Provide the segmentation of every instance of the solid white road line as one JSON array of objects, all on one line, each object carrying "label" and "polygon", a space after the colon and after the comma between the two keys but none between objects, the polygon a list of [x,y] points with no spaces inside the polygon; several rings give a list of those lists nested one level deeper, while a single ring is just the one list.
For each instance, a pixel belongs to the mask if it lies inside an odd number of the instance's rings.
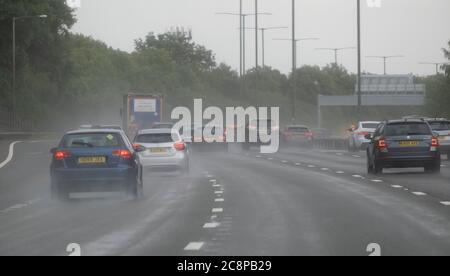
[{"label": "solid white road line", "polygon": [[192,242],[188,244],[184,249],[186,251],[197,251],[201,249],[204,245],[204,242]]},{"label": "solid white road line", "polygon": [[22,141],[17,141],[12,143],[11,143],[9,147],[9,152],[7,157],[6,160],[1,163],[0,164],[0,169],[1,169],[7,165],[12,159],[14,154],[14,146],[19,143],[22,143]]}]

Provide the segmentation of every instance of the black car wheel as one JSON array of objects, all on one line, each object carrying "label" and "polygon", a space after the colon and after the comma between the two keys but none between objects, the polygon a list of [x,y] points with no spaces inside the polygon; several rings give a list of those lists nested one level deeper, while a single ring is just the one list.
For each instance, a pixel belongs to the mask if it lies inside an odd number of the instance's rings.
[{"label": "black car wheel", "polygon": [[375,160],[374,159],[373,166],[373,172],[375,175],[380,174],[384,173],[383,172],[383,166],[382,162]]},{"label": "black car wheel", "polygon": [[425,172],[428,173],[440,173],[441,171],[441,163],[439,159],[438,161],[437,161],[432,165],[426,166],[425,168]]},{"label": "black car wheel", "polygon": [[65,186],[61,183],[53,179],[52,178],[51,185],[51,195],[52,199],[62,201],[68,201],[70,197],[69,198],[69,194]]},{"label": "black car wheel", "polygon": [[367,168],[368,174],[374,174],[374,168],[371,162],[369,157],[367,157]]}]

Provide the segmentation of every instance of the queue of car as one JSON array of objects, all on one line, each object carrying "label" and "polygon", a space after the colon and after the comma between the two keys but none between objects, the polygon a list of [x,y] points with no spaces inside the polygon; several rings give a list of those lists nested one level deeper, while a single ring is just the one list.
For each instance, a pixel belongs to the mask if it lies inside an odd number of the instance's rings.
[{"label": "queue of car", "polygon": [[[204,144],[216,144],[226,147],[226,132],[231,129],[209,129],[210,136],[200,138],[195,136],[196,130],[205,131],[205,127],[194,125],[184,128],[183,136],[173,128],[174,123],[158,123],[151,129],[138,131],[133,140],[129,139],[124,130],[118,125],[81,125],[79,130],[67,132],[62,138],[58,146],[51,150],[52,160],[50,169],[51,181],[51,192],[53,197],[64,200],[68,199],[71,193],[124,190],[137,199],[143,195],[143,169],[155,170],[163,169],[189,174],[191,147],[187,140]],[[426,118],[416,116],[380,122],[374,121],[363,121],[351,129],[348,140],[350,150],[367,150],[367,170],[369,174],[379,174],[389,168],[406,168],[423,167],[427,173],[438,173],[441,169],[441,154],[450,157],[450,120],[439,118]],[[332,135],[325,129],[312,130],[306,125],[287,125],[280,133],[281,139],[285,144],[312,147],[315,139],[328,139]],[[257,141],[243,143],[243,150],[249,150],[251,146],[264,144],[259,138],[260,132],[270,133],[280,128],[273,120],[257,120],[246,123],[245,130],[246,138],[257,135]]]}]

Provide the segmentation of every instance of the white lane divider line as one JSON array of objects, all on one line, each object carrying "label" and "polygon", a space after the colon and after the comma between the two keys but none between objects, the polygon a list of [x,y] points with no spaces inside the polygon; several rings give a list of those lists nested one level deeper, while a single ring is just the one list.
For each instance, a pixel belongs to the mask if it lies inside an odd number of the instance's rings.
[{"label": "white lane divider line", "polygon": [[360,175],[353,175],[354,178],[364,179],[364,177]]},{"label": "white lane divider line", "polygon": [[284,164],[289,163],[289,161],[285,160],[280,161]]},{"label": "white lane divider line", "polygon": [[425,196],[428,194],[421,192],[413,192],[411,193],[417,196]]},{"label": "white lane divider line", "polygon": [[214,208],[213,210],[212,208],[212,213],[223,213],[223,208]]},{"label": "white lane divider line", "polygon": [[6,214],[11,212],[14,211],[28,207],[37,203],[41,201],[43,199],[38,198],[37,199],[31,200],[25,203],[17,204],[15,205],[0,211],[0,214]]},{"label": "white lane divider line", "polygon": [[224,202],[224,199],[222,198],[217,198],[216,197],[215,202]]},{"label": "white lane divider line", "polygon": [[331,169],[327,168],[321,168],[322,171],[329,171]]},{"label": "white lane divider line", "polygon": [[270,157],[268,158],[267,159],[267,160],[272,161],[274,159]]},{"label": "white lane divider line", "polygon": [[7,158],[1,163],[0,164],[0,169],[1,169],[7,165],[13,158],[14,154],[14,148],[16,144],[21,143],[23,142],[21,141],[17,141],[12,143],[11,143],[9,147],[9,150]]},{"label": "white lane divider line", "polygon": [[441,165],[441,167],[448,167],[445,165]]},{"label": "white lane divider line", "polygon": [[450,206],[450,202],[446,201],[442,202],[439,202],[443,205],[446,206]]},{"label": "white lane divider line", "polygon": [[295,163],[295,166],[302,166],[302,164],[300,163]]},{"label": "white lane divider line", "polygon": [[217,195],[220,195],[224,193],[223,191],[215,191],[216,196]]},{"label": "white lane divider line", "polygon": [[337,156],[343,156],[345,154],[341,153],[336,153]]},{"label": "white lane divider line", "polygon": [[213,215],[212,217],[211,215],[211,221],[215,221],[218,217],[217,215]]},{"label": "white lane divider line", "polygon": [[383,183],[383,180],[373,179],[375,180],[371,180],[372,182],[379,183]]},{"label": "white lane divider line", "polygon": [[201,250],[201,249],[204,245],[206,243],[202,242],[192,242],[188,244],[184,249],[184,251],[197,251]]},{"label": "white lane divider line", "polygon": [[308,165],[308,168],[316,168],[316,166],[314,165]]},{"label": "white lane divider line", "polygon": [[361,158],[361,156],[357,155],[352,155],[352,157],[357,158]]},{"label": "white lane divider line", "polygon": [[210,222],[212,223],[208,223],[204,224],[203,228],[206,229],[212,229],[216,228],[220,226],[220,223],[214,222]]},{"label": "white lane divider line", "polygon": [[392,188],[399,189],[403,188],[403,186],[399,185],[391,185]]},{"label": "white lane divider line", "polygon": [[341,171],[336,171],[336,174],[345,174],[345,172]]}]

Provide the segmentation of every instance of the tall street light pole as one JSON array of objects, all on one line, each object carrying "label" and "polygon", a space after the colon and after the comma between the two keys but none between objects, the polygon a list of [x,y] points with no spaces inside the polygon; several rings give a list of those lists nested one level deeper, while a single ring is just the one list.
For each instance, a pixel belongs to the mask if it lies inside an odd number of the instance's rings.
[{"label": "tall street light pole", "polygon": [[[295,62],[294,60],[295,65],[294,65],[296,70],[297,68],[297,64],[301,64],[298,60],[298,48],[299,42],[314,40],[320,40],[320,38],[317,38],[313,37],[311,38],[304,38],[296,39],[294,42],[294,50]],[[273,40],[284,41],[291,41],[291,39],[275,39]]]},{"label": "tall street light pole", "polygon": [[335,64],[337,67],[338,63],[338,52],[341,51],[345,50],[356,49],[355,47],[346,47],[342,48],[318,48],[315,50],[324,50],[333,51],[335,56]]},{"label": "tall street light pole", "polygon": [[[251,13],[225,13],[221,12],[215,14],[220,15],[224,15],[239,16],[242,23],[242,27],[240,32],[242,33],[242,42],[240,47],[242,50],[242,72],[241,76],[245,76],[246,74],[246,38],[245,31],[243,30],[247,29],[246,26],[246,17],[250,16],[254,16],[257,14]],[[270,13],[258,13],[258,15],[273,15]]]},{"label": "tall street light pole", "polygon": [[38,18],[47,18],[47,15],[36,15],[34,16],[29,16],[13,17],[12,20],[12,76],[13,81],[12,88],[12,97],[11,112],[12,116],[11,121],[11,127],[14,128],[16,127],[17,117],[16,91],[16,21],[25,19]]},{"label": "tall street light pole", "polygon": [[361,52],[362,54],[361,45],[361,2],[360,0],[356,0],[357,2],[357,64],[357,76],[357,99],[358,97],[357,103],[358,107],[357,108],[357,117],[359,122],[362,118],[362,93],[361,89],[362,85],[361,80],[362,82],[361,73],[362,69],[361,62]]},{"label": "tall street light pole", "polygon": [[[262,66],[264,69],[265,65],[265,37],[266,31],[273,30],[289,29],[287,28],[289,27],[265,27],[263,28],[259,28],[259,31],[261,31],[262,37]],[[248,28],[246,29],[254,30],[254,28]]]},{"label": "tall street light pole", "polygon": [[292,118],[292,122],[295,123],[296,119],[296,100],[297,96],[296,87],[296,79],[295,75],[296,69],[296,13],[295,0],[292,0],[292,38],[291,36],[292,44],[292,71],[293,91],[293,103]]},{"label": "tall street light pole", "polygon": [[405,56],[400,55],[396,55],[394,56],[367,56],[367,58],[374,58],[383,59],[384,69],[384,75],[387,75],[387,60],[393,58],[401,58]]},{"label": "tall street light pole", "polygon": [[259,62],[259,55],[258,30],[258,0],[255,0],[255,66],[256,72],[258,72]]},{"label": "tall street light pole", "polygon": [[450,63],[442,62],[422,62],[418,64],[427,65],[434,65],[436,68],[436,75],[439,75],[439,68],[440,66],[449,65]]},{"label": "tall street light pole", "polygon": [[262,65],[264,69],[265,67],[265,35],[266,31],[270,30],[274,30],[289,29],[286,27],[267,27],[265,28],[260,28],[260,30],[262,34]]}]

